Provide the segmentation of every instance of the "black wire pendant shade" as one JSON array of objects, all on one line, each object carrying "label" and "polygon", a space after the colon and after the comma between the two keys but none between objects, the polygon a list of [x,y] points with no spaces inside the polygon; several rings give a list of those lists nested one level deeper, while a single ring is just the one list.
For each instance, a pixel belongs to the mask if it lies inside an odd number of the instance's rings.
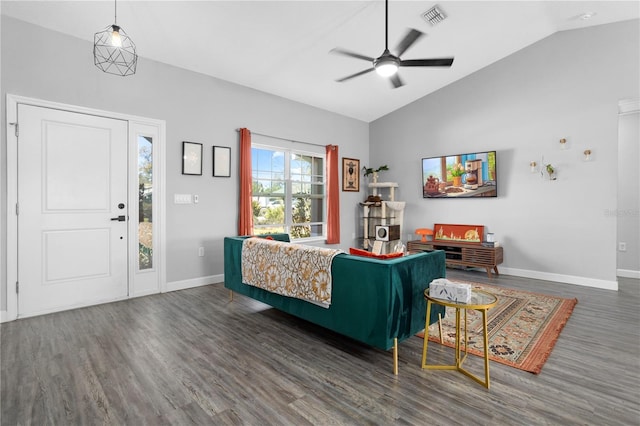
[{"label": "black wire pendant shade", "polygon": [[137,65],[137,57],[135,44],[122,28],[117,25],[117,8],[114,17],[114,24],[107,27],[101,31],[94,34],[94,64],[104,72],[116,75],[125,76],[135,74]]}]

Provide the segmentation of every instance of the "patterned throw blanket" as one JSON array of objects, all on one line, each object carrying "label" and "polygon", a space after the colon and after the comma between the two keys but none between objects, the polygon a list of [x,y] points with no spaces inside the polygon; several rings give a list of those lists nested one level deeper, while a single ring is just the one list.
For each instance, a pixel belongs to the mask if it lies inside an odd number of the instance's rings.
[{"label": "patterned throw blanket", "polygon": [[282,295],[302,299],[326,308],[330,307],[332,286],[331,265],[334,256],[342,252],[342,250],[329,249],[256,238],[249,238],[243,241],[242,254],[242,283],[254,286]]}]

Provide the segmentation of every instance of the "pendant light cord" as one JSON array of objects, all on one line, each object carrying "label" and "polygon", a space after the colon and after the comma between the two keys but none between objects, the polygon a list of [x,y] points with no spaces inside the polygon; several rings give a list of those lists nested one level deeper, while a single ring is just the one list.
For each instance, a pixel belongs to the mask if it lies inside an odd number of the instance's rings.
[{"label": "pendant light cord", "polygon": [[118,24],[117,23],[117,0],[114,0],[114,25]]}]

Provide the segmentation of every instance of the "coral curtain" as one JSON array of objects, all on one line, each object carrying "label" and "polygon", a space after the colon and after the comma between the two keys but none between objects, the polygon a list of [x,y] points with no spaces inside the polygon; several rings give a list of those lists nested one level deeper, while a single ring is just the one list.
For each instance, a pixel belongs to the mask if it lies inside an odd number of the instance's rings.
[{"label": "coral curtain", "polygon": [[338,153],[338,146],[332,145],[326,145],[326,164],[327,186],[327,235],[326,244],[338,244],[340,241],[340,217],[339,200],[340,194],[339,190]]},{"label": "coral curtain", "polygon": [[252,173],[251,150],[251,132],[245,128],[240,128],[240,166],[239,173],[240,175],[238,233],[238,235],[251,235],[253,231],[252,192]]}]

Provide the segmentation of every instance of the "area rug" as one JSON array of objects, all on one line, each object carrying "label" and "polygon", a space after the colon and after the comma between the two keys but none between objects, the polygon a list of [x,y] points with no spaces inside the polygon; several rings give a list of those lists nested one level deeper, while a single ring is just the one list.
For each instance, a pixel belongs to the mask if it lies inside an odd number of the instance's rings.
[{"label": "area rug", "polygon": [[[563,328],[577,303],[577,299],[567,299],[541,294],[477,283],[467,282],[475,289],[484,290],[496,295],[498,299],[497,305],[488,311],[489,356],[491,360],[536,374],[540,373],[554,346]],[[468,322],[469,354],[483,356],[482,315],[479,311],[468,310]],[[444,339],[443,345],[455,348],[455,308],[448,308],[442,322]],[[434,323],[429,328],[429,340],[440,343],[438,324]],[[419,333],[419,337],[424,337],[424,333]]]}]

